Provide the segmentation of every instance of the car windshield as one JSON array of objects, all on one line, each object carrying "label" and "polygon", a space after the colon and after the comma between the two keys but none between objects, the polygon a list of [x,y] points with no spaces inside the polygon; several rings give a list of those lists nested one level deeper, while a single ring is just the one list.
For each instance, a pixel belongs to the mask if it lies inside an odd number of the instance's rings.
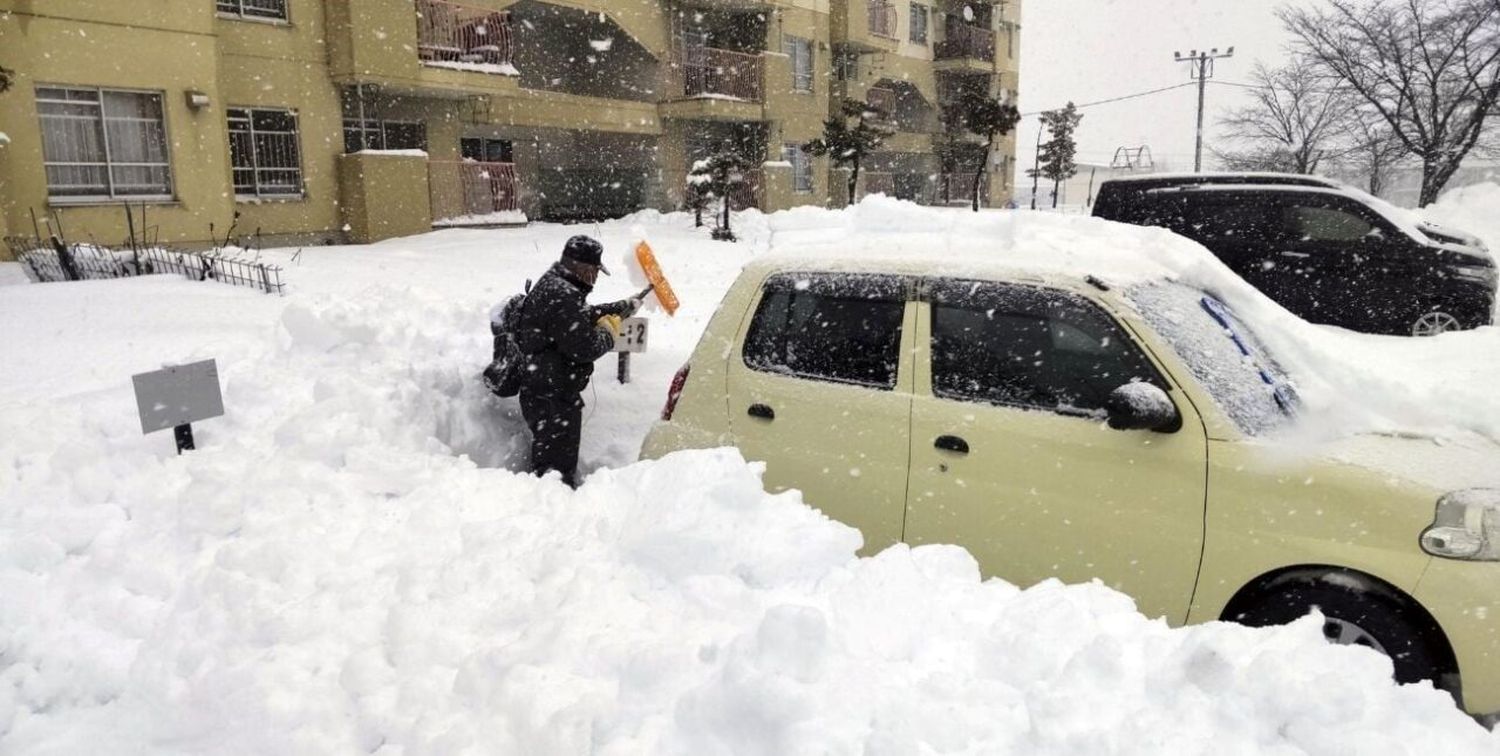
[{"label": "car windshield", "polygon": [[1282,425],[1296,413],[1299,402],[1292,383],[1253,332],[1223,302],[1197,289],[1171,282],[1156,282],[1134,287],[1128,293],[1149,324],[1166,338],[1219,405],[1243,431],[1252,435],[1259,435]]}]

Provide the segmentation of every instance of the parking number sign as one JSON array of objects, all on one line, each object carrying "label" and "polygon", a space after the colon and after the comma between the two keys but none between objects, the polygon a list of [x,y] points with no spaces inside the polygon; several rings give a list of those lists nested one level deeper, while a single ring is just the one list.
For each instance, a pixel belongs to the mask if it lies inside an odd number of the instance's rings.
[{"label": "parking number sign", "polygon": [[620,335],[615,344],[615,351],[625,353],[642,353],[647,350],[648,318],[630,318],[624,320],[621,325]]}]

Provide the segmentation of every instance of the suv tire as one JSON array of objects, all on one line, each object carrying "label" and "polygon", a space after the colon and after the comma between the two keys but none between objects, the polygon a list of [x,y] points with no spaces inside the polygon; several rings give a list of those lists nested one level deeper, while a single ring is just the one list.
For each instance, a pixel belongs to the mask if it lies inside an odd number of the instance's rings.
[{"label": "suv tire", "polygon": [[1287,624],[1303,617],[1316,608],[1325,616],[1324,634],[1330,642],[1370,647],[1392,659],[1395,681],[1405,684],[1428,679],[1441,684],[1446,671],[1431,635],[1441,631],[1427,624],[1380,591],[1362,589],[1355,578],[1336,573],[1330,576],[1306,575],[1290,576],[1274,583],[1266,593],[1232,620],[1253,627]]},{"label": "suv tire", "polygon": [[1411,335],[1415,337],[1427,337],[1449,332],[1463,330],[1463,325],[1456,317],[1444,311],[1435,310],[1421,314],[1413,323],[1411,327]]}]

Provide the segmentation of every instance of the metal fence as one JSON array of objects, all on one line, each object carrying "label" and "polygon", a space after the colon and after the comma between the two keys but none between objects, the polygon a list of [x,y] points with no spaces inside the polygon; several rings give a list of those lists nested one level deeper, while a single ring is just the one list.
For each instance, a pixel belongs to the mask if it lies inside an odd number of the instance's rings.
[{"label": "metal fence", "polygon": [[763,98],[764,61],[762,55],[692,45],[683,48],[681,71],[684,95],[690,97],[719,96],[759,103]]},{"label": "metal fence", "polygon": [[968,24],[961,17],[950,15],[945,18],[945,39],[937,43],[934,49],[934,57],[938,60],[970,59],[993,62],[995,57],[995,35],[993,31]]},{"label": "metal fence", "polygon": [[173,274],[197,281],[214,281],[225,284],[255,288],[267,293],[284,294],[280,267],[257,261],[244,259],[219,251],[189,252],[156,247],[137,250],[117,249],[91,244],[61,244],[60,249],[44,241],[23,237],[9,237],[5,240],[29,278],[37,283],[112,279],[144,275]]},{"label": "metal fence", "polygon": [[468,6],[442,0],[416,0],[418,59],[431,62],[449,62],[494,65],[507,65],[513,63],[514,43],[509,13]]},{"label": "metal fence", "polygon": [[[969,172],[943,174],[938,181],[942,200],[945,204],[963,204],[972,202],[974,191],[974,174]],[[979,194],[981,206],[988,205],[990,192],[990,177],[989,173],[982,173],[980,179]]]},{"label": "metal fence", "polygon": [[515,166],[511,163],[466,161],[429,161],[429,184],[432,215],[434,222],[474,219],[477,223],[486,218],[497,223],[496,214],[519,211],[518,183]]},{"label": "metal fence", "polygon": [[729,202],[732,209],[736,211],[761,207],[765,184],[764,173],[761,169],[752,169],[744,172],[741,183],[733,187],[729,193]]}]

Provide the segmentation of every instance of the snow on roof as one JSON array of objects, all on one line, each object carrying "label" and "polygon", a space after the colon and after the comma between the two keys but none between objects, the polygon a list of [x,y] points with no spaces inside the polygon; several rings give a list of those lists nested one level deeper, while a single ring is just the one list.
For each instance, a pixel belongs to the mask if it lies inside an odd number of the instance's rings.
[{"label": "snow on roof", "polygon": [[1222,182],[1229,179],[1242,178],[1249,179],[1280,180],[1305,184],[1318,183],[1331,188],[1345,188],[1344,184],[1335,180],[1313,175],[1279,173],[1273,172],[1205,172],[1201,173],[1181,172],[1163,172],[1158,173],[1131,175],[1108,178],[1107,182],[1176,181]]},{"label": "snow on roof", "polygon": [[771,254],[761,264],[783,268],[814,260],[837,269],[878,268],[902,273],[1010,277],[1078,283],[1093,275],[1115,285],[1193,275],[1207,286],[1245,286],[1202,246],[1164,230],[1122,224],[1086,217],[1027,211],[985,211],[976,214],[966,209],[922,207],[876,194],[844,212],[831,212],[817,208],[804,208],[771,215]]}]

